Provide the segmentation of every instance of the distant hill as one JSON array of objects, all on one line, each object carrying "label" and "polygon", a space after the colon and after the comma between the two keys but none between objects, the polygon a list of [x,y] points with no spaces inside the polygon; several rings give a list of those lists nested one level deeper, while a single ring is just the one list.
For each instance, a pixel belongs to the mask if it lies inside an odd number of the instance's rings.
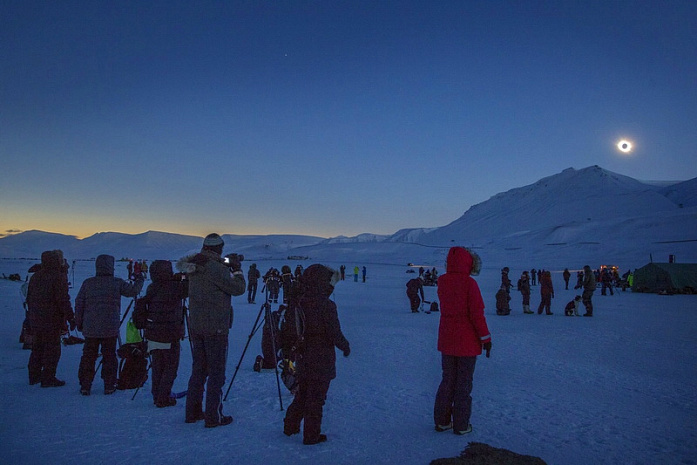
[{"label": "distant hill", "polygon": [[[654,255],[658,261],[666,261],[669,254],[676,255],[683,261],[697,261],[697,178],[679,183],[643,182],[594,166],[578,170],[570,168],[526,186],[510,189],[470,208],[459,218],[443,227],[403,229],[391,235],[362,234],[352,237],[341,236],[328,239],[320,237],[295,235],[224,235],[225,252],[243,253],[250,259],[285,259],[288,255],[328,261],[401,262],[407,260],[442,265],[446,250],[454,244],[473,247],[486,256],[488,263],[506,263],[511,260],[564,265],[572,259],[592,263],[603,261],[619,263],[629,261],[635,266],[643,265]],[[175,259],[200,249],[203,238],[153,231],[133,235],[110,232],[99,233],[81,240],[71,236],[37,231],[28,231],[0,239],[0,257],[37,258],[43,250],[61,248],[71,258],[91,258],[105,252],[118,258]]]}]

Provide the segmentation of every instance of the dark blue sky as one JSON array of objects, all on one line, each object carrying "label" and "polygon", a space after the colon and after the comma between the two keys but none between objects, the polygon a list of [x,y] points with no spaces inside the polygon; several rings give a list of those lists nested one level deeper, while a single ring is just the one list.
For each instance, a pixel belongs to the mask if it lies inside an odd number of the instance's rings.
[{"label": "dark blue sky", "polygon": [[[697,176],[697,2],[688,1],[422,1],[260,1],[0,2],[0,231],[38,229],[85,236],[101,231],[139,232],[157,230],[203,235],[211,231],[242,234],[297,233],[330,236],[368,232],[388,234],[405,227],[440,227],[498,192],[525,185],[569,167],[580,169],[594,164],[642,180],[684,180]],[[620,154],[615,145],[623,137],[635,143],[631,154]]]}]

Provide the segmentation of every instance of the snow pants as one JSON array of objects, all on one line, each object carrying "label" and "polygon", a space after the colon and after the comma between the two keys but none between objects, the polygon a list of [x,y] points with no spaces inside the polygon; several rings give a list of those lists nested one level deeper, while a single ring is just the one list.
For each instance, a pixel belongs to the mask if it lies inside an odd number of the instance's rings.
[{"label": "snow pants", "polygon": [[299,385],[298,391],[289,407],[288,407],[284,421],[284,431],[288,434],[294,434],[300,432],[300,424],[304,419],[303,436],[304,442],[316,443],[321,432],[321,425],[323,414],[323,408],[331,380],[317,379],[301,379]]},{"label": "snow pants", "polygon": [[102,359],[101,376],[104,382],[104,387],[109,387],[116,386],[117,382],[118,362],[116,352],[117,336],[106,338],[94,338],[86,337],[78,371],[78,376],[81,387],[88,389],[91,388],[95,375],[95,363],[100,351],[101,346]]},{"label": "snow pants", "polygon": [[592,297],[594,292],[593,290],[584,290],[582,294],[582,302],[586,309],[586,314],[588,315],[592,315],[593,313]]},{"label": "snow pants", "polygon": [[151,391],[154,403],[166,403],[170,396],[173,384],[177,376],[180,359],[180,342],[176,341],[171,343],[170,349],[157,349],[150,351],[151,358],[152,382],[152,387]]},{"label": "snow pants", "polygon": [[28,364],[29,383],[46,383],[51,381],[55,378],[57,366],[61,356],[60,328],[55,330],[33,330],[33,342]]},{"label": "snow pants", "polygon": [[471,393],[473,385],[473,377],[476,361],[476,356],[470,357],[460,357],[442,354],[442,379],[436,395],[434,410],[434,424],[444,426],[452,423],[454,430],[463,431],[468,427],[470,419],[472,402]]},{"label": "snow pants", "polygon": [[192,370],[188,385],[188,391],[186,399],[186,420],[196,420],[199,416],[203,406],[204,390],[206,395],[205,410],[205,418],[206,424],[215,424],[220,423],[223,415],[222,390],[226,379],[225,375],[228,347],[228,335],[192,335],[189,336],[192,344]]},{"label": "snow pants", "polygon": [[543,309],[544,309],[547,315],[551,314],[551,301],[552,297],[551,294],[544,294],[542,295],[541,296],[541,301],[538,307],[538,314],[542,314]]},{"label": "snow pants", "polygon": [[421,303],[421,301],[418,295],[418,294],[407,293],[408,299],[409,297],[411,310],[413,312],[418,312],[419,307]]},{"label": "snow pants", "polygon": [[256,280],[254,281],[249,281],[248,286],[248,303],[252,303],[255,301],[257,289],[258,285]]}]

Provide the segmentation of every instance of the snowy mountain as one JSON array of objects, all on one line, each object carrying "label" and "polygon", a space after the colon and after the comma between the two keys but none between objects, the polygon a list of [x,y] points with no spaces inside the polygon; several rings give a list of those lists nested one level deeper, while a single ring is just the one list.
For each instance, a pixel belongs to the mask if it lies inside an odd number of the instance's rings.
[{"label": "snowy mountain", "polygon": [[[455,244],[475,247],[491,267],[505,264],[512,255],[550,267],[583,266],[566,262],[571,251],[586,258],[589,263],[611,262],[629,267],[641,266],[651,259],[665,261],[673,254],[682,262],[697,262],[697,178],[679,183],[643,182],[594,166],[578,170],[570,168],[529,185],[498,194],[466,211],[460,218],[443,227],[403,229],[390,236],[365,233],[352,237],[327,238],[293,235],[224,235],[225,251],[243,253],[250,259],[274,259],[297,256],[318,260],[347,260],[366,253],[376,263],[403,262],[395,257],[409,257],[409,261],[440,265],[446,249]],[[135,235],[109,232],[96,234],[82,240],[75,237],[37,231],[29,231],[0,239],[0,257],[38,257],[43,250],[61,248],[69,258],[90,258],[104,252],[118,257],[174,259],[200,249],[201,238],[153,231]]]}]

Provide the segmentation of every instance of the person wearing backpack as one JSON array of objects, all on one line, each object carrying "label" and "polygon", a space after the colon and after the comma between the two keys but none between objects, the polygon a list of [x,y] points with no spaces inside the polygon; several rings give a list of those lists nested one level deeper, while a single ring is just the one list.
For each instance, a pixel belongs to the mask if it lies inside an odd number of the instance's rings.
[{"label": "person wearing backpack", "polygon": [[121,297],[136,298],[142,289],[144,281],[142,274],[134,272],[134,281],[130,282],[114,276],[114,256],[104,254],[98,256],[95,261],[96,275],[85,280],[82,284],[75,301],[75,306],[77,329],[86,337],[78,372],[81,395],[90,395],[95,373],[95,363],[101,348],[102,360],[101,376],[104,382],[104,395],[113,394],[116,389],[118,365],[116,347],[120,330],[121,308]]},{"label": "person wearing backpack", "polygon": [[152,389],[153,403],[160,408],[176,405],[176,400],[171,395],[172,387],[177,375],[180,359],[180,341],[185,335],[184,322],[185,318],[183,301],[188,297],[188,283],[181,274],[174,275],[171,262],[167,260],[154,260],[150,267],[152,283],[147,288],[145,297],[138,300],[136,306],[133,317],[134,323],[138,329],[144,329],[144,335],[148,345],[148,351],[151,355]]},{"label": "person wearing backpack", "polygon": [[303,435],[303,444],[308,445],[318,444],[327,440],[327,435],[320,433],[323,414],[323,408],[331,380],[336,377],[336,348],[342,351],[344,356],[348,357],[350,353],[350,344],[342,332],[335,303],[329,299],[334,290],[334,286],[340,279],[340,274],[332,269],[319,264],[313,264],[305,270],[300,281],[301,293],[298,304],[304,315],[304,327],[297,371],[298,375],[298,389],[293,401],[287,410],[284,420],[284,434],[289,436],[300,433],[301,424],[304,420]]},{"label": "person wearing backpack", "polygon": [[[245,294],[246,284],[239,257],[235,254],[227,255],[228,263],[221,257],[225,241],[217,234],[213,233],[205,237],[200,253],[182,258],[177,264],[178,270],[187,274],[189,281],[189,335],[192,346],[192,368],[186,400],[185,423],[194,423],[200,420],[205,420],[205,427],[210,428],[232,424],[233,416],[223,415],[222,390],[225,380],[225,372],[228,348],[228,336],[233,320],[232,296]],[[204,392],[206,397],[205,414],[203,408]]]}]

